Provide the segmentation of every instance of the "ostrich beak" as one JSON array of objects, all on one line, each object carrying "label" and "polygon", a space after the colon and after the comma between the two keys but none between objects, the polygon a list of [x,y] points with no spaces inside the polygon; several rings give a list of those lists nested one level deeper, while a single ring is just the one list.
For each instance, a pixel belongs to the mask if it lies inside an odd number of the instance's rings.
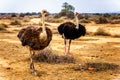
[{"label": "ostrich beak", "polygon": [[76,11],[75,16],[79,16],[81,14],[77,12]]}]

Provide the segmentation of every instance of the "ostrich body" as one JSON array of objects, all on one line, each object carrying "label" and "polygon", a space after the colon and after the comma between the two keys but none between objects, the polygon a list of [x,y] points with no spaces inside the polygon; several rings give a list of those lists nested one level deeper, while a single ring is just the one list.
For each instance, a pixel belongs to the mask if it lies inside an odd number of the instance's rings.
[{"label": "ostrich body", "polygon": [[71,41],[85,35],[86,34],[86,30],[84,26],[80,24],[79,25],[78,18],[79,13],[76,12],[75,16],[76,20],[76,26],[74,23],[70,22],[66,22],[62,24],[61,23],[58,27],[58,31],[61,36],[62,34],[63,39],[64,37],[65,51],[64,52],[66,56],[66,39],[70,39],[69,40],[68,53],[70,53],[70,47]]},{"label": "ostrich body", "polygon": [[37,73],[34,67],[33,59],[33,55],[34,55],[36,51],[38,51],[42,50],[47,47],[52,39],[52,31],[47,27],[45,27],[44,20],[45,20],[45,16],[47,12],[48,11],[43,10],[42,13],[42,27],[37,27],[31,26],[24,28],[19,31],[18,35],[17,35],[22,44],[22,46],[27,46],[29,48],[30,52],[30,57],[31,61],[30,66],[31,71],[36,75],[37,75]]}]

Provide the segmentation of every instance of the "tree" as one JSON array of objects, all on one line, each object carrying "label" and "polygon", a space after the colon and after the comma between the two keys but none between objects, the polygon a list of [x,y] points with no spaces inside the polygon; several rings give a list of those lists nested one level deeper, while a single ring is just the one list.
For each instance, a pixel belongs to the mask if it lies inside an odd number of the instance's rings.
[{"label": "tree", "polygon": [[74,12],[75,9],[72,5],[68,5],[68,11]]},{"label": "tree", "polygon": [[68,3],[66,2],[62,4],[64,5],[62,7],[64,8],[61,10],[67,12],[68,10]]},{"label": "tree", "polygon": [[75,8],[71,5],[66,2],[64,3],[63,3],[62,7],[64,8],[61,10],[67,12],[65,13],[72,11],[70,12],[74,12]]},{"label": "tree", "polygon": [[75,8],[71,5],[66,2],[64,3],[63,3],[61,11],[59,14],[61,16],[67,16],[69,18],[73,18],[74,16],[74,12]]}]

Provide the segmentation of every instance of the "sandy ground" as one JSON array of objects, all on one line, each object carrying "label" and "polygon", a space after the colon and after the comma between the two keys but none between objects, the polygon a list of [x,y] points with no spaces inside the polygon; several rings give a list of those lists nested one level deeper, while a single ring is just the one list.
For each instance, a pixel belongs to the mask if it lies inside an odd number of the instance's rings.
[{"label": "sandy ground", "polygon": [[[39,62],[35,62],[35,66],[38,71],[39,71],[39,75],[38,76],[34,76],[29,70],[29,62],[30,64],[29,57],[29,52],[27,48],[23,47],[17,37],[18,31],[22,28],[20,27],[12,27],[7,29],[11,32],[13,33],[6,33],[0,32],[0,80],[120,80],[120,70],[110,70],[97,72],[91,71],[76,71],[72,68],[88,62],[100,62],[113,63],[119,65],[120,65],[120,38],[117,38],[109,36],[91,36],[87,35],[84,37],[82,37],[73,41],[72,42],[71,49],[71,53],[74,57],[76,59],[76,63],[51,63]],[[64,55],[63,51],[64,47],[63,40],[59,34],[53,34],[53,37],[52,42],[51,42],[49,47],[52,49],[53,54],[62,55]],[[118,29],[119,29],[120,32],[120,26],[118,27],[112,28],[114,27],[106,27],[106,25],[102,27],[105,27],[107,30],[108,28],[110,29],[112,34],[114,34],[112,33],[119,34],[119,32],[117,33]],[[93,29],[97,28],[96,27],[92,25],[87,25],[86,27],[88,31],[94,31]],[[56,25],[52,24],[50,24],[54,26],[50,27],[52,30],[56,30]],[[113,29],[117,31],[115,31],[111,30]]]}]

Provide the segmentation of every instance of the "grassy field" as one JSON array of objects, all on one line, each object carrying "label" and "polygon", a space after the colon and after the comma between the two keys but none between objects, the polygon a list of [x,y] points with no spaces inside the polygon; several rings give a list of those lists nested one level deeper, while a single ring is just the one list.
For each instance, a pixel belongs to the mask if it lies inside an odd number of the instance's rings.
[{"label": "grassy field", "polygon": [[[103,24],[89,23],[85,24],[86,30],[87,28],[87,32],[86,36],[80,38],[73,41],[72,40],[71,50],[71,54],[75,61],[71,62],[66,62],[62,61],[58,62],[54,62],[54,60],[50,62],[48,61],[43,61],[35,60],[35,66],[39,73],[39,75],[35,76],[30,72],[29,67],[30,60],[29,59],[29,52],[27,48],[22,46],[21,45],[20,41],[18,40],[17,35],[20,29],[29,25],[39,26],[38,25],[40,19],[39,18],[29,19],[25,18],[23,19],[18,21],[17,23],[22,23],[18,25],[12,23],[13,25],[9,24],[16,21],[13,19],[2,19],[0,20],[0,24],[3,23],[7,25],[7,29],[5,26],[5,30],[0,30],[0,80],[120,80],[120,29],[120,24]],[[46,22],[47,26],[52,29],[53,34],[53,38],[50,44],[43,52],[46,51],[51,54],[53,54],[52,56],[56,55],[58,57],[62,56],[63,58],[64,56],[64,45],[62,37],[58,34],[57,29],[57,28],[60,23],[54,23]]]}]

